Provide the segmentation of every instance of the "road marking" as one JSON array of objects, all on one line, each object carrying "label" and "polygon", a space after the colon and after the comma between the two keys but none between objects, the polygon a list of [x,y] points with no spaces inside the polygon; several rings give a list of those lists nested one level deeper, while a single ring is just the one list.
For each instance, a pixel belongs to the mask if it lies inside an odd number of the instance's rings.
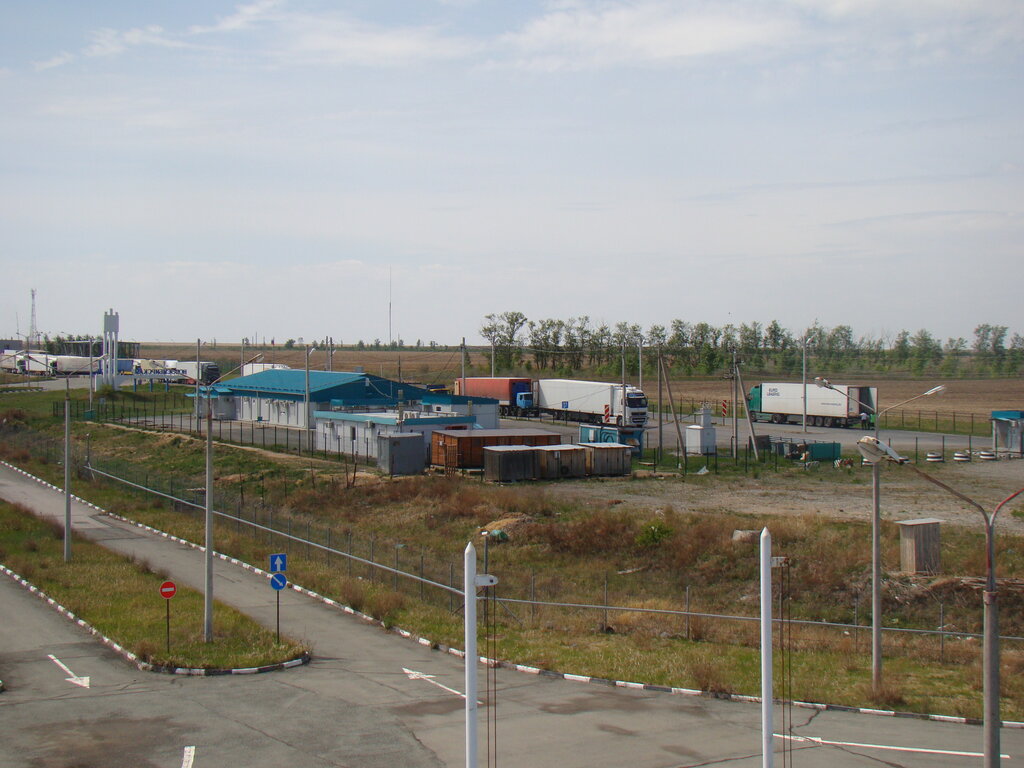
[{"label": "road marking", "polygon": [[194,760],[196,746],[186,746],[184,749],[183,758],[181,768],[192,768]]},{"label": "road marking", "polygon": [[[466,698],[466,694],[452,688],[446,686],[435,680],[435,676],[428,674],[411,670],[403,666],[402,671],[412,680],[423,680],[452,694],[464,699]],[[482,700],[476,703],[483,705]]]},{"label": "road marking", "polygon": [[[942,750],[924,748],[904,747],[899,746],[837,741],[831,741],[816,737],[806,737],[792,736],[785,734],[774,734],[775,737],[800,742],[808,742],[823,745],[864,748],[888,751],[896,751],[953,756],[976,757],[984,757],[983,753],[962,751]],[[1001,759],[1010,759],[1009,754],[1000,754]]]},{"label": "road marking", "polygon": [[63,663],[52,654],[48,654],[48,658],[61,668],[69,677],[66,678],[67,681],[84,688],[90,688],[90,679],[88,676],[84,677],[75,676],[73,672]]}]

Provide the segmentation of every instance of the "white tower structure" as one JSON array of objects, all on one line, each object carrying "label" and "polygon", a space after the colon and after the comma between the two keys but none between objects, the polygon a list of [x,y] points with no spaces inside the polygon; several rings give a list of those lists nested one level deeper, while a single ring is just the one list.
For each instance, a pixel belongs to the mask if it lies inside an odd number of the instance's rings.
[{"label": "white tower structure", "polygon": [[103,357],[101,382],[111,387],[116,387],[117,382],[119,315],[111,309],[104,314],[103,335],[103,344],[102,353]]},{"label": "white tower structure", "polygon": [[29,334],[27,339],[26,348],[27,352],[37,351],[39,347],[38,340],[38,335],[36,313],[36,288],[31,288],[31,314]]}]

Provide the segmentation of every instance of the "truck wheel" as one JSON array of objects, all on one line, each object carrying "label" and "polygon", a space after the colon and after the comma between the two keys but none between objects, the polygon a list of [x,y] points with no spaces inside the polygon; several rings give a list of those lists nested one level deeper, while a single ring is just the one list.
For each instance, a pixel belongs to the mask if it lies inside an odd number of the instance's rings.
[{"label": "truck wheel", "polygon": [[783,420],[783,418],[781,414],[773,414],[772,417],[772,423],[777,424],[781,424]]},{"label": "truck wheel", "polygon": [[616,425],[620,427],[622,426],[622,417],[621,415],[616,417]]}]

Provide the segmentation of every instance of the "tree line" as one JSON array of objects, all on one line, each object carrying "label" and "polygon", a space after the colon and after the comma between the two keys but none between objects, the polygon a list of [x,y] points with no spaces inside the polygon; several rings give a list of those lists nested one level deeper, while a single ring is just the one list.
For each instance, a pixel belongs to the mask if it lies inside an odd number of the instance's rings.
[{"label": "tree line", "polygon": [[903,373],[951,376],[1003,376],[1019,374],[1024,358],[1024,337],[1005,326],[985,323],[976,326],[971,340],[960,337],[941,340],[924,328],[912,333],[904,329],[889,337],[856,336],[850,325],[824,326],[817,321],[806,329],[794,331],[773,320],[767,323],[755,322],[719,326],[676,319],[667,325],[654,324],[645,330],[639,325],[621,322],[612,325],[592,322],[588,316],[531,320],[518,310],[486,315],[478,332],[492,345],[496,371],[532,370],[548,371],[567,376],[584,369],[608,375],[617,375],[624,359],[628,371],[635,373],[642,359],[644,370],[655,371],[658,351],[672,372],[681,375],[716,375],[730,368],[734,353],[745,369],[788,375],[800,374],[805,344],[808,366],[833,373]]}]

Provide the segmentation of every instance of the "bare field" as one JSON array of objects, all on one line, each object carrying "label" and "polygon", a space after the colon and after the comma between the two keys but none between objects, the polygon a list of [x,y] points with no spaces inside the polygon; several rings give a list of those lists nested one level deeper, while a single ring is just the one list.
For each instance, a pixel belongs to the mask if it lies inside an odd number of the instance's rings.
[{"label": "bare field", "polygon": [[[834,382],[845,384],[878,386],[880,408],[884,409],[916,396],[939,383],[947,387],[943,393],[916,401],[907,405],[907,409],[944,413],[970,413],[987,418],[992,410],[1024,410],[1024,378],[972,379],[872,379],[835,377]],[[732,399],[732,382],[723,379],[711,380],[688,380],[672,381],[672,393],[678,399],[706,400],[713,403]],[[657,382],[644,387],[650,399],[657,400]],[[747,379],[744,383],[748,389],[760,381]],[[797,383],[800,379],[788,379]],[[667,392],[663,395],[667,401]]]},{"label": "bare field", "polygon": [[[989,379],[909,379],[883,378],[873,379],[836,376],[832,380],[846,384],[878,386],[881,409],[911,398],[940,383],[948,387],[944,393],[910,404],[908,408],[943,413],[968,413],[988,417],[992,410],[1024,409],[1024,377]],[[419,380],[429,383],[449,383],[460,374],[459,348],[454,346],[447,349],[409,349],[401,351],[336,350],[333,360],[333,370],[352,370],[359,367],[368,372],[388,377],[397,377],[400,368],[404,380]],[[672,379],[671,389],[676,400],[718,403],[732,398],[731,381],[718,379]],[[285,364],[298,369],[305,366],[305,351],[300,348],[287,350],[278,345],[272,348],[247,348],[246,358],[263,351],[264,362]],[[143,343],[141,355],[149,357],[189,360],[195,358],[195,346],[181,343]],[[238,344],[204,347],[203,355],[219,359],[240,360],[241,350]],[[478,370],[489,370],[489,356],[485,351],[469,348],[470,363]],[[327,354],[324,350],[310,353],[310,367],[317,370],[327,369]],[[644,388],[653,402],[658,400],[657,377],[645,377]],[[748,388],[761,380],[748,375],[744,383]],[[662,387],[662,399],[668,401],[668,387]]]},{"label": "bare field", "polygon": [[[863,466],[841,471],[826,467],[810,471],[764,472],[758,476],[730,477],[727,482],[716,481],[713,476],[680,478],[676,475],[601,482],[584,481],[552,483],[548,492],[577,500],[621,503],[623,507],[646,511],[672,507],[678,511],[813,516],[869,522],[871,513],[870,469]],[[980,533],[984,530],[980,513],[906,469],[894,466],[883,469],[881,507],[882,518],[891,521],[934,517],[950,524],[964,526]],[[925,471],[962,492],[989,510],[1024,485],[1024,460],[1016,459],[993,462],[928,466]],[[1003,510],[997,522],[999,532],[1024,535],[1024,497],[1017,498]]]}]

